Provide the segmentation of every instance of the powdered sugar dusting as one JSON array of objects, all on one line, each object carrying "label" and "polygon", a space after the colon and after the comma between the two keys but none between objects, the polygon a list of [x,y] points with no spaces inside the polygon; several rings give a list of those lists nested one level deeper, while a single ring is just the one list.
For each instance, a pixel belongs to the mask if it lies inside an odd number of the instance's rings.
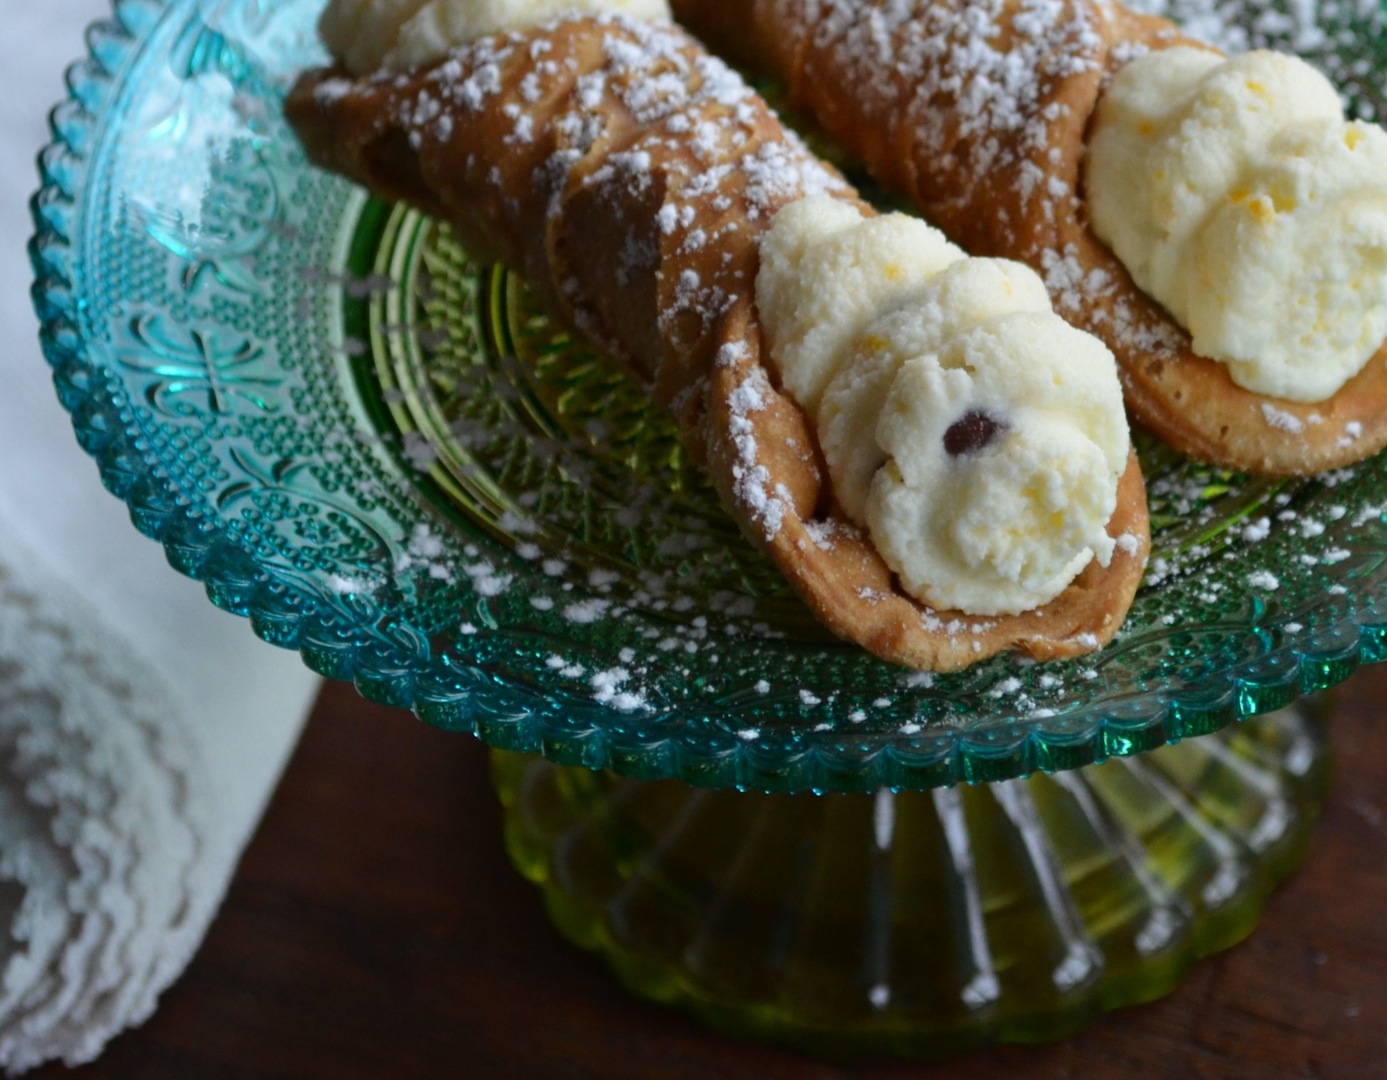
[{"label": "powdered sugar dusting", "polygon": [[1272,428],[1292,434],[1298,434],[1304,431],[1305,422],[1293,414],[1277,407],[1269,402],[1263,402],[1260,407],[1265,422]]},{"label": "powdered sugar dusting", "polygon": [[1292,0],[1288,4],[1269,0],[1128,0],[1128,6],[1141,12],[1171,19],[1191,36],[1234,54],[1258,48],[1289,50],[1311,61],[1342,86],[1368,74],[1355,70],[1352,58],[1357,57],[1363,36],[1377,32],[1382,26],[1382,9],[1372,0]]},{"label": "powdered sugar dusting", "polygon": [[[964,192],[998,171],[1013,169],[1048,146],[1051,123],[1060,115],[1041,104],[1045,81],[1098,69],[1102,44],[1091,6],[1051,0],[979,0],[964,7],[908,0],[880,5],[865,5],[854,0],[821,0],[789,6],[820,48],[827,47],[857,96],[869,101],[883,132],[907,123],[924,160],[937,157],[942,167],[966,170],[955,182]],[[1042,195],[1042,186],[1032,185],[1029,194]]]},{"label": "powdered sugar dusting", "polygon": [[735,483],[734,496],[747,510],[753,520],[761,526],[767,540],[773,539],[782,525],[787,509],[787,502],[782,488],[774,484],[770,470],[758,461],[753,414],[766,408],[768,396],[772,391],[763,368],[753,366],[729,397],[730,431],[737,455],[732,471]]}]

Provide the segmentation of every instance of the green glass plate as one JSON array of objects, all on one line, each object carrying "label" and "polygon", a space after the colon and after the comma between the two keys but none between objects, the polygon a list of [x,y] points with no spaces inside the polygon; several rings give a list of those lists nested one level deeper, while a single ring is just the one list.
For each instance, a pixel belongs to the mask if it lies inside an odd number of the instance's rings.
[{"label": "green glass plate", "polygon": [[[104,479],[179,571],[202,580],[215,604],[248,617],[262,639],[299,650],[310,667],[445,728],[473,732],[492,745],[633,776],[772,790],[914,788],[1066,769],[1215,730],[1336,683],[1387,653],[1387,466],[1381,458],[1312,481],[1258,481],[1210,470],[1143,443],[1155,528],[1153,567],[1118,641],[1096,656],[1041,666],[1003,657],[951,676],[931,676],[894,667],[826,636],[726,516],[667,421],[609,363],[546,322],[514,276],[472,263],[438,224],[307,167],[279,109],[295,72],[322,59],[312,28],[321,0],[127,0],[89,34],[91,56],[69,72],[70,98],[56,109],[34,209],[35,300],[58,392]],[[1343,19],[1312,39],[1362,113],[1376,102],[1382,30]]]}]

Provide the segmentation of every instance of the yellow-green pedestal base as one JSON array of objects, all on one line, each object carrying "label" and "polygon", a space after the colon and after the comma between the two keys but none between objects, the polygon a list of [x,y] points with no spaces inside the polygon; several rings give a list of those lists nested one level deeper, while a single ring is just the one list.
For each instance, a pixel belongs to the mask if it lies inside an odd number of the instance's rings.
[{"label": "yellow-green pedestal base", "polygon": [[569,939],[604,956],[621,979],[638,994],[691,1010],[721,1029],[829,1054],[950,1055],[994,1041],[1045,1041],[1066,1036],[1107,1010],[1170,993],[1193,960],[1236,943],[1254,927],[1268,894],[1300,862],[1328,780],[1322,718],[1305,704],[1212,735],[1074,771],[974,787],[852,795],[772,795],[691,788],[672,781],[635,781],[504,752],[493,752],[494,778],[505,808],[507,847],[520,872],[541,886],[555,924]]}]

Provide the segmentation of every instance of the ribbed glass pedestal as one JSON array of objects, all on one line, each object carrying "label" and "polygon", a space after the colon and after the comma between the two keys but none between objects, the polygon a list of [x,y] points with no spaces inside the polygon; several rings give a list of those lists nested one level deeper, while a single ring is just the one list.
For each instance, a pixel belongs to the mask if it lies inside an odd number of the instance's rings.
[{"label": "ribbed glass pedestal", "polygon": [[1270,891],[1299,863],[1327,782],[1327,759],[1318,707],[1311,702],[1205,737],[1065,773],[976,786],[877,794],[775,795],[692,788],[673,781],[633,781],[506,752],[493,752],[494,779],[505,807],[507,847],[518,869],[542,888],[550,913],[565,937],[604,956],[624,983],[641,995],[691,1010],[722,1029],[824,1052],[944,1056],[994,1041],[1038,1041],[1062,1038],[1107,1010],[1171,992],[1193,960],[1236,943],[1252,930]]}]

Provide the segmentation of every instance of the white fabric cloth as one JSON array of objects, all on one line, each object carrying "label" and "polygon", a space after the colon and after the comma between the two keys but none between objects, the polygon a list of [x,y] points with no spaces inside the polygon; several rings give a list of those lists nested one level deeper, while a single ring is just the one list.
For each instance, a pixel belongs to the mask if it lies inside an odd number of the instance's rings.
[{"label": "white fabric cloth", "polygon": [[0,116],[0,361],[4,374],[0,389],[0,1066],[14,1072],[58,1056],[74,1064],[94,1057],[113,1034],[148,1017],[157,996],[186,965],[205,930],[293,745],[319,683],[295,656],[257,641],[245,620],[216,611],[199,586],[169,568],[158,545],[136,533],[120,503],[106,493],[57,401],[38,345],[24,242],[32,231],[26,202],[37,184],[35,154],[48,140],[46,111],[64,95],[62,70],[85,52],[82,30],[110,13],[109,0],[45,0],[6,4],[0,58],[8,98]]}]

